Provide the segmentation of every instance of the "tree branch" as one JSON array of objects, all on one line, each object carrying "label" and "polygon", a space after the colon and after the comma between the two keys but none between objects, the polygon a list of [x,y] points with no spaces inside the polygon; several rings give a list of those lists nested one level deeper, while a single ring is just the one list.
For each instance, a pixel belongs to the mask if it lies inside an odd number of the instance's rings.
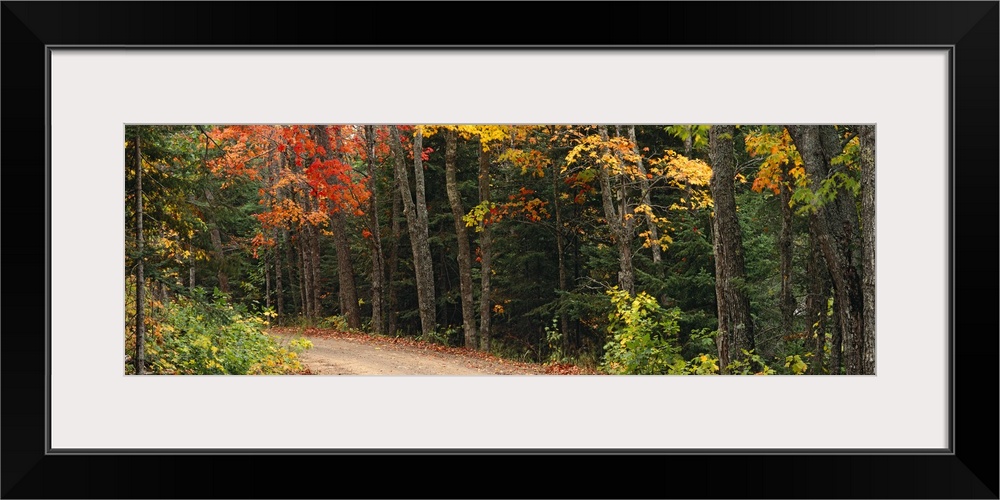
[{"label": "tree branch", "polygon": [[205,135],[205,137],[213,143],[217,148],[222,149],[222,146],[217,143],[207,132],[201,125],[195,125],[195,126],[201,133]]}]

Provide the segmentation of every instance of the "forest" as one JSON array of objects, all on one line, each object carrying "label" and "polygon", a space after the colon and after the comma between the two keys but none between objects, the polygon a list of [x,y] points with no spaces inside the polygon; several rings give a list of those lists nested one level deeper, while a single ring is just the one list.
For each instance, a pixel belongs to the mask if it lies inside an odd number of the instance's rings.
[{"label": "forest", "polygon": [[[466,350],[497,358],[552,367],[576,367],[594,374],[871,375],[875,373],[875,131],[874,125],[126,125],[124,134],[125,282],[124,369],[126,374],[309,374],[302,357],[311,348],[310,331],[403,339]],[[272,332],[292,328],[307,335],[282,344]]]}]

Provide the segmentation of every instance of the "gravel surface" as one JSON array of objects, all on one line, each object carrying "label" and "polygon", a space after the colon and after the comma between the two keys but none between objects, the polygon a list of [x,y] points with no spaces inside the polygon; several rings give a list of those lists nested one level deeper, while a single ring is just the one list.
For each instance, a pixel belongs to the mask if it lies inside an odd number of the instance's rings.
[{"label": "gravel surface", "polygon": [[269,333],[283,345],[287,345],[290,340],[305,337],[313,343],[313,347],[299,354],[300,358],[313,374],[320,375],[456,375],[460,376],[483,375],[513,375],[546,374],[544,365],[513,362],[468,349],[447,347],[407,339],[372,336],[366,334],[337,332],[330,330],[286,328],[274,328]]}]

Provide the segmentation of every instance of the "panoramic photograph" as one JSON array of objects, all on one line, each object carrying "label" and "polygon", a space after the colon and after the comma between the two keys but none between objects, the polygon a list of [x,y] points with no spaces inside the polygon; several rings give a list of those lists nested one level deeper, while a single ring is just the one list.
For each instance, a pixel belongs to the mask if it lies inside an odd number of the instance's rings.
[{"label": "panoramic photograph", "polygon": [[875,375],[875,125],[421,124],[332,124],[124,125],[125,282],[123,358],[125,375]]}]

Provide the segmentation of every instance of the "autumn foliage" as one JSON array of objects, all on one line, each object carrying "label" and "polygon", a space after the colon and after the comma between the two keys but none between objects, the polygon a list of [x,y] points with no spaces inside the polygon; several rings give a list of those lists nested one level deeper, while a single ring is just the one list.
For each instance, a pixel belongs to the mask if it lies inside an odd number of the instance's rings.
[{"label": "autumn foliage", "polygon": [[[722,210],[739,224],[747,275],[733,284],[748,293],[752,317],[766,333],[742,360],[746,371],[792,358],[795,373],[838,373],[837,352],[844,351],[834,320],[822,316],[833,293],[825,274],[836,255],[814,243],[815,218],[832,206],[850,207],[860,195],[861,147],[855,126],[824,128],[830,135],[825,171],[809,164],[788,126],[738,126],[732,135],[734,171],[722,184],[733,189],[736,209],[720,208],[713,197],[710,125],[522,124],[314,124],[129,127],[128,132],[146,142],[141,163],[146,216],[142,252],[130,234],[127,269],[144,257],[155,299],[167,306],[203,287],[246,307],[246,315],[272,313],[278,325],[346,324],[392,336],[438,339],[524,360],[557,361],[550,373],[576,373],[567,360],[575,360],[589,369],[635,373],[716,373],[713,334],[718,327],[713,223]],[[639,327],[624,311],[637,300],[651,311],[670,311],[669,333],[662,324]],[[127,223],[135,228],[136,197],[131,183],[126,193]],[[125,166],[127,179],[135,178],[135,161]],[[648,362],[630,365],[639,352]],[[127,137],[127,159],[135,146]]]}]

